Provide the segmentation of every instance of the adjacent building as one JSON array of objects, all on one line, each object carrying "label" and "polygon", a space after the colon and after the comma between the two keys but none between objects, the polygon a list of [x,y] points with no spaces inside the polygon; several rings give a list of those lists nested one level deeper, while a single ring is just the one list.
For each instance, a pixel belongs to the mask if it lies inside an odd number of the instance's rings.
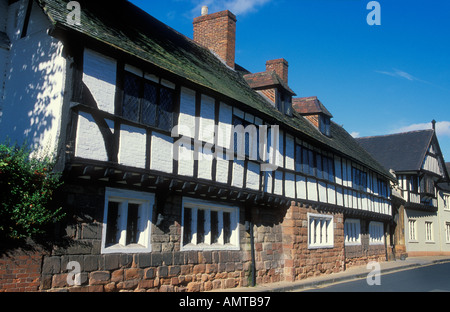
[{"label": "adjacent building", "polygon": [[[4,54],[3,62],[0,134],[21,141],[26,139],[40,152],[54,152],[58,158],[58,167],[63,173],[62,204],[69,217],[50,250],[43,253],[38,290],[69,290],[109,291],[128,290],[173,291],[200,291],[282,281],[294,281],[315,275],[341,271],[350,266],[372,260],[385,261],[391,251],[392,209],[390,184],[396,182],[395,177],[364,149],[340,126],[331,120],[333,116],[316,97],[298,97],[289,86],[288,63],[285,59],[268,60],[264,71],[252,74],[235,62],[236,15],[228,11],[209,14],[205,8],[202,15],[194,20],[194,40],[189,39],[126,1],[116,1],[107,8],[95,1],[80,1],[80,24],[69,18],[73,8],[64,0],[14,1],[1,0],[0,53]],[[80,271],[76,282],[68,283],[69,263],[78,262]],[[429,201],[413,203],[427,208],[435,203],[432,195]]]},{"label": "adjacent building", "polygon": [[448,214],[448,205],[446,201],[448,192],[448,173],[435,131],[435,121],[433,121],[433,129],[408,132],[382,136],[360,138],[356,140],[386,168],[393,170],[398,180],[396,205],[399,209],[394,209],[394,218],[397,226],[395,247],[399,253],[406,252],[409,256],[449,254],[450,249],[447,225],[450,221],[450,214]]}]

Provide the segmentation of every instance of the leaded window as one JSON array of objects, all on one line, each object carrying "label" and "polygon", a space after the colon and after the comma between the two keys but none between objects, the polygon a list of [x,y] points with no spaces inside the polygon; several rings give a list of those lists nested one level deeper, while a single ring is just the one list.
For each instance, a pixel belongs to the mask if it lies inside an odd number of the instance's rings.
[{"label": "leaded window", "polygon": [[173,123],[174,89],[162,84],[158,78],[156,81],[147,79],[126,71],[124,75],[123,85],[124,93],[122,105],[122,117],[135,122],[161,129],[167,131],[172,131]]}]

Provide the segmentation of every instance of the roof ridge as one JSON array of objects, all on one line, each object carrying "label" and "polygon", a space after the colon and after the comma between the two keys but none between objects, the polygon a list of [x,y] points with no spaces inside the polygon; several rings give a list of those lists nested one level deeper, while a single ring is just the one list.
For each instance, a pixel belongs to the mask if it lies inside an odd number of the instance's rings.
[{"label": "roof ridge", "polygon": [[406,131],[404,132],[395,133],[380,135],[369,136],[361,137],[356,138],[359,139],[364,139],[379,138],[383,137],[396,136],[400,135],[416,133],[421,132],[426,132],[435,131],[432,129],[423,129],[421,130]]}]

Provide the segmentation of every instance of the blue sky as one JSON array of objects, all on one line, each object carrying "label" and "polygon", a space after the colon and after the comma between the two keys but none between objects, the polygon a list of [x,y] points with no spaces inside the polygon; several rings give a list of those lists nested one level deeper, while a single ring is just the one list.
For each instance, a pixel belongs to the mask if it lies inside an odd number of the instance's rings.
[{"label": "blue sky", "polygon": [[130,0],[135,4],[171,27],[191,38],[193,32],[192,19],[200,15],[202,5],[208,5],[210,13],[228,9],[237,16],[236,62],[252,72],[264,71],[266,60],[285,58],[289,63],[289,84],[299,97],[317,96],[333,115],[336,123],[343,125],[348,132],[356,136],[371,136],[430,128],[432,119],[437,120],[437,135],[446,161],[450,162],[450,1],[440,0],[380,0],[381,25],[368,26],[367,16],[372,10],[367,9],[368,0],[174,0],[156,1]]}]

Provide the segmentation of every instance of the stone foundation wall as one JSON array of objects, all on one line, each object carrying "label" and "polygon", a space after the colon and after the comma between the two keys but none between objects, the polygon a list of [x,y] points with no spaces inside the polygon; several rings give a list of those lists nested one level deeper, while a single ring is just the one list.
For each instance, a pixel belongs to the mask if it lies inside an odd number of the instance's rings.
[{"label": "stone foundation wall", "polygon": [[[19,291],[113,292],[118,291],[183,292],[195,292],[252,286],[252,254],[250,233],[253,228],[254,246],[255,279],[257,284],[299,280],[318,275],[339,272],[350,266],[364,264],[371,260],[380,259],[385,255],[384,245],[371,246],[368,242],[368,237],[363,237],[363,246],[344,246],[344,214],[333,207],[321,207],[292,202],[289,208],[241,205],[238,227],[241,250],[181,251],[182,195],[172,195],[166,197],[162,206],[154,208],[151,240],[152,252],[136,254],[100,254],[105,191],[103,186],[87,185],[67,185],[64,208],[69,217],[66,225],[58,236],[65,238],[55,243],[52,250],[24,255],[14,253],[8,258],[0,258],[0,291],[12,290]],[[333,216],[333,246],[329,248],[308,248],[308,213]],[[163,214],[164,220],[157,227],[155,223],[157,214]]]},{"label": "stone foundation wall", "polygon": [[[336,273],[344,270],[344,237],[343,214],[334,212],[326,211],[306,205],[297,204],[293,203],[286,214],[283,224],[283,250],[285,257],[285,264],[284,275],[286,281],[295,281],[318,275]],[[334,248],[308,249],[308,223],[307,214],[309,213],[333,215],[334,239]]]}]

